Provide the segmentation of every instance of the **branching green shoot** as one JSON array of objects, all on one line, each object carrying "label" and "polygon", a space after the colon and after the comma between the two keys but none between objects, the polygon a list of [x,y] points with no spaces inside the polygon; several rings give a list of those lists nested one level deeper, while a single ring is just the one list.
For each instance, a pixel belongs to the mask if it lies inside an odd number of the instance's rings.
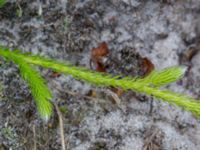
[{"label": "branching green shoot", "polygon": [[12,61],[16,64],[18,65],[22,78],[27,82],[33,96],[39,113],[42,118],[47,121],[51,115],[52,113],[52,104],[49,100],[53,99],[52,98],[52,96],[51,92],[47,86],[44,79],[41,76],[38,71],[35,70],[32,65],[31,65],[27,63],[23,60],[22,56],[18,55],[13,54],[15,53],[12,53],[4,55],[7,60],[11,60]]},{"label": "branching green shoot", "polygon": [[[30,64],[34,65],[38,65],[46,68],[50,68],[55,71],[69,75],[70,75],[77,79],[82,80],[95,85],[99,86],[108,87],[110,86],[115,87],[119,87],[125,90],[133,90],[151,96],[153,96],[158,99],[180,107],[193,113],[195,116],[200,117],[200,103],[196,100],[182,94],[180,94],[167,90],[163,90],[159,89],[160,87],[176,81],[184,75],[186,68],[177,66],[173,67],[170,67],[160,71],[154,71],[149,75],[143,79],[130,77],[120,78],[117,76],[113,76],[109,74],[106,74],[92,71],[82,67],[73,66],[69,63],[54,60],[38,56],[33,56],[29,54],[23,54],[18,51],[11,51],[1,48],[0,51],[0,55],[8,59],[13,61],[18,64],[21,71],[22,76],[28,83],[36,102],[39,112],[42,117],[50,117],[51,113],[51,104],[47,101],[52,97],[48,89],[40,75],[29,66]],[[20,59],[23,63],[16,61],[16,59]],[[41,106],[42,105],[47,105],[47,107]],[[37,82],[32,83],[36,80]]]}]

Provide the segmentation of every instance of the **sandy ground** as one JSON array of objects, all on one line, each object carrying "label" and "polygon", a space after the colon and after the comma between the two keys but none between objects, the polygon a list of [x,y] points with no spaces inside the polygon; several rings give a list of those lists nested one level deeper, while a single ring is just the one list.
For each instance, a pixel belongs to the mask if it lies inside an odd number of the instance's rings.
[{"label": "sandy ground", "polygon": [[[108,65],[107,73],[134,76],[140,72],[141,67],[139,61],[146,56],[154,64],[156,69],[162,69],[166,67],[177,65],[188,65],[188,72],[181,81],[172,84],[166,88],[192,96],[200,100],[200,1],[156,0],[152,1],[138,0],[67,0],[54,0],[32,1],[14,0],[8,2],[4,7],[0,8],[0,44],[13,49],[17,48],[24,52],[30,52],[59,60],[69,61],[74,65],[94,69],[90,67],[91,52],[92,48],[96,47],[105,40],[109,48]],[[54,99],[58,104],[63,114],[66,147],[70,150],[196,150],[200,149],[200,121],[190,113],[161,101],[129,91],[119,96],[121,103],[115,104],[109,92],[109,88],[99,88],[74,79],[70,76],[51,77],[51,70],[39,68],[40,72],[47,81],[54,94]],[[32,96],[26,84],[20,77],[17,67],[11,63],[7,63],[1,59],[0,76],[1,85],[0,102],[0,150],[25,150],[34,149],[34,145],[39,150],[56,150],[61,148],[58,121],[56,113],[46,125],[39,117]],[[88,96],[90,92],[96,93],[96,97]]]}]

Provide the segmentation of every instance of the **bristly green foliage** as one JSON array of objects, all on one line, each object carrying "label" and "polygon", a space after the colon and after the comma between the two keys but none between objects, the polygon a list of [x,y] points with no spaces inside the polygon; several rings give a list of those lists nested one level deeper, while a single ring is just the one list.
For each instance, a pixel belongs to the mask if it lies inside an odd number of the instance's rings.
[{"label": "bristly green foliage", "polygon": [[4,6],[6,4],[7,0],[0,0],[0,8]]},{"label": "bristly green foliage", "polygon": [[46,121],[49,119],[52,113],[52,104],[49,100],[53,99],[52,98],[52,95],[44,80],[41,76],[38,71],[37,71],[29,64],[25,62],[21,56],[14,55],[14,53],[12,53],[4,55],[6,59],[13,61],[13,62],[19,66],[20,73],[23,79],[27,82],[33,96],[39,113],[42,118]]},{"label": "bristly green foliage", "polygon": [[176,67],[171,67],[164,69],[160,71],[152,71],[152,73],[143,79],[140,79],[136,81],[147,86],[160,87],[176,81],[180,79],[184,74],[186,70],[186,67],[182,66],[174,66]]},{"label": "bristly green foliage", "polygon": [[72,76],[78,79],[100,86],[106,86],[119,87],[125,90],[132,90],[149,95],[150,95],[162,100],[181,107],[186,110],[190,111],[199,118],[200,116],[200,103],[193,99],[183,95],[166,90],[160,90],[159,87],[166,85],[177,80],[181,78],[185,72],[186,68],[184,67],[172,67],[159,71],[153,71],[150,75],[143,79],[134,78],[130,77],[126,77],[121,79],[117,76],[113,76],[108,74],[104,74],[97,72],[92,71],[82,67],[77,67],[73,66],[68,63],[65,63],[50,59],[37,56],[32,56],[29,54],[23,54],[18,51],[11,51],[3,49],[0,49],[0,55],[4,57],[10,57],[11,54],[14,57],[18,57],[22,60],[29,64],[39,65],[46,68],[50,68],[58,72],[64,73]]}]

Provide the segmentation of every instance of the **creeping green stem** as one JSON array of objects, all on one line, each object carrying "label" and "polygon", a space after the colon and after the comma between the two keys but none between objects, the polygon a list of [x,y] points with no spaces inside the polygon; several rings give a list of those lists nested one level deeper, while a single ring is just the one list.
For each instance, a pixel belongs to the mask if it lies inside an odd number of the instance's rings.
[{"label": "creeping green stem", "polygon": [[104,74],[96,72],[86,69],[82,67],[75,67],[70,64],[38,56],[33,56],[26,54],[22,54],[16,51],[11,52],[11,51],[1,49],[0,54],[4,57],[10,57],[10,55],[14,56],[19,57],[28,64],[32,64],[41,66],[46,68],[50,68],[58,72],[64,73],[73,76],[74,78],[82,80],[99,86],[106,86],[119,87],[125,90],[133,90],[151,96],[155,97],[162,100],[181,107],[182,108],[191,112],[198,117],[200,117],[200,104],[198,101],[183,95],[166,90],[157,89],[161,86],[168,84],[177,80],[181,78],[184,73],[186,69],[183,67],[171,67],[161,71],[155,71],[145,78],[143,79],[139,79],[130,77],[126,77],[121,79],[117,76],[113,76],[108,74]]}]

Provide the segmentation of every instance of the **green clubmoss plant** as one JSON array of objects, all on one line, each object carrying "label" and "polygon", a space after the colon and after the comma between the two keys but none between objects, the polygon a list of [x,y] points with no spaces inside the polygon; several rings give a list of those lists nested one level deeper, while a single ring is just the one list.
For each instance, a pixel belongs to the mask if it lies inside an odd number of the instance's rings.
[{"label": "green clubmoss plant", "polygon": [[12,61],[19,66],[19,69],[23,78],[27,81],[33,96],[38,110],[41,117],[47,120],[51,116],[52,112],[52,107],[50,99],[52,98],[51,92],[49,90],[45,82],[39,74],[33,67],[32,65],[36,65],[41,66],[45,68],[50,68],[55,71],[66,74],[66,75],[70,75],[79,80],[82,80],[87,82],[98,86],[109,87],[119,87],[125,90],[131,90],[151,96],[155,97],[156,99],[161,100],[180,107],[193,113],[195,116],[200,117],[200,103],[196,100],[182,94],[180,94],[167,90],[161,90],[160,87],[176,81],[184,75],[186,68],[181,66],[170,67],[160,71],[153,71],[151,74],[144,78],[140,78],[126,77],[122,78],[108,74],[96,72],[82,67],[73,66],[69,63],[58,61],[52,59],[46,58],[36,55],[24,54],[17,50],[13,51],[4,48],[0,48],[0,55],[8,60]]},{"label": "green clubmoss plant", "polygon": [[47,86],[44,79],[41,76],[38,71],[33,68],[33,66],[29,64],[25,61],[23,60],[22,56],[18,55],[12,55],[15,53],[5,53],[5,55],[3,55],[6,59],[12,61],[16,64],[18,65],[20,72],[22,78],[27,82],[33,96],[35,100],[37,107],[39,113],[42,118],[46,120],[51,116],[52,112],[52,105],[50,101],[48,101],[52,99],[52,95],[51,92]]},{"label": "green clubmoss plant", "polygon": [[6,4],[7,0],[0,0],[0,8],[4,6]]}]

